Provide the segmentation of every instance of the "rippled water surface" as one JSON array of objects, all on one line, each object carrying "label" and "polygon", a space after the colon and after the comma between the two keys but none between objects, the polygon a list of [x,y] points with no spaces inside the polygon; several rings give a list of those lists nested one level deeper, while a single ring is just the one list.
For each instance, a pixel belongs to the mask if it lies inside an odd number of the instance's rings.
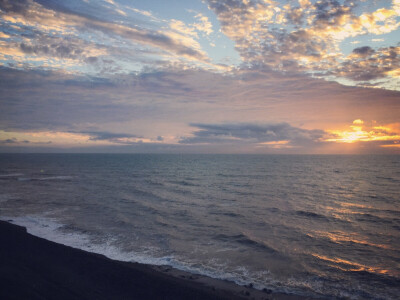
[{"label": "rippled water surface", "polygon": [[215,155],[135,155],[91,154],[0,154],[0,217],[28,227],[30,232],[55,241],[106,255],[112,258],[156,264],[167,264],[196,273],[232,280],[240,284],[254,283],[255,287],[306,295],[324,295],[332,298],[371,299],[397,299],[400,291],[400,156],[289,156]]}]

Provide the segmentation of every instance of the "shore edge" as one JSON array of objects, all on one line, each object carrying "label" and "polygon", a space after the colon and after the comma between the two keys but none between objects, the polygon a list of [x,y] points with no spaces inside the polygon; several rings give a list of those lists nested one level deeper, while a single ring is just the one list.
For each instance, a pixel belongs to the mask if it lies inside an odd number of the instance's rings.
[{"label": "shore edge", "polygon": [[216,299],[253,299],[302,300],[315,298],[305,297],[289,294],[275,293],[269,290],[261,291],[248,287],[240,286],[234,283],[178,270],[168,266],[157,266],[112,260],[103,255],[93,253],[60,244],[29,234],[24,227],[0,220],[0,299],[197,299],[201,300]]}]

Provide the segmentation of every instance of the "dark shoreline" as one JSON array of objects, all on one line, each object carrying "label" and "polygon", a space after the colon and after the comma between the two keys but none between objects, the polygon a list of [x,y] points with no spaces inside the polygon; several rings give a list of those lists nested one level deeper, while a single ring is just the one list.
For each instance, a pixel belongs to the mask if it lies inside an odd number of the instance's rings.
[{"label": "dark shoreline", "polygon": [[0,220],[0,299],[205,299],[294,299],[313,299],[305,297],[256,290],[250,287],[239,286],[233,283],[192,274],[177,270],[167,266],[155,266],[111,260],[105,256],[88,252],[52,242],[27,233],[26,228]]}]

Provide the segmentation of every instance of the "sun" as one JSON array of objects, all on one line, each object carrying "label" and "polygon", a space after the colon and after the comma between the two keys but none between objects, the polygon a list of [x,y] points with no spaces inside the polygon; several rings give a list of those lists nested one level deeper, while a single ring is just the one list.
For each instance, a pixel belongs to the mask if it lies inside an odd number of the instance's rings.
[{"label": "sun", "polygon": [[[398,123],[381,126],[377,126],[375,121],[372,127],[365,126],[364,121],[360,119],[353,120],[351,127],[350,125],[351,130],[326,130],[330,135],[330,137],[324,140],[330,142],[345,143],[368,142],[376,141],[385,142],[392,142],[391,146],[400,146],[399,142],[400,140],[400,134],[397,127],[399,127]],[[389,145],[381,145],[382,147],[386,147]]]}]

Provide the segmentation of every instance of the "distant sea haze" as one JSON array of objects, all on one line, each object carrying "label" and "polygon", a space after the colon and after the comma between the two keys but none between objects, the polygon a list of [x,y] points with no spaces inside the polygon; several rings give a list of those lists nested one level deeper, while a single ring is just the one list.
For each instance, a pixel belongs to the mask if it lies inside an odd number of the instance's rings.
[{"label": "distant sea haze", "polygon": [[194,273],[230,280],[242,285],[252,283],[256,288],[304,295],[354,299],[398,299],[400,292],[400,156],[313,156],[246,155],[78,154],[0,154],[0,218],[27,227],[30,233],[61,243],[93,252],[101,253],[111,258],[159,265],[164,264]]}]

